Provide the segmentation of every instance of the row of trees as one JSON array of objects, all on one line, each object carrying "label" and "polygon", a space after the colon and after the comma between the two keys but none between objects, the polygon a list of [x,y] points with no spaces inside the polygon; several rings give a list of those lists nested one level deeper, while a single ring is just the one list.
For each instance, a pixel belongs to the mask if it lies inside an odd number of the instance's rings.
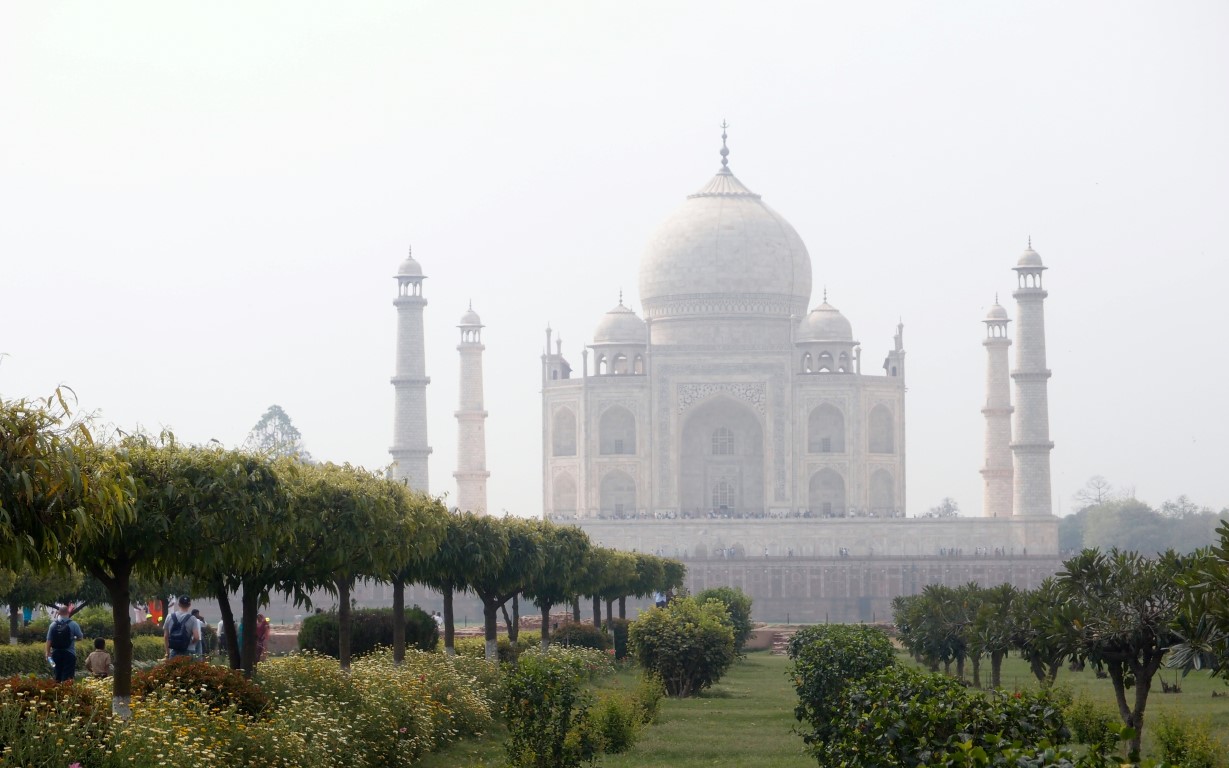
[{"label": "row of trees", "polygon": [[95,442],[86,423],[72,417],[66,399],[59,393],[51,399],[0,402],[0,564],[18,574],[85,573],[101,584],[112,607],[115,632],[115,709],[126,713],[131,692],[132,649],[129,604],[134,580],[183,580],[219,601],[231,666],[252,674],[256,650],[254,632],[246,632],[239,647],[232,596],[237,596],[244,626],[254,626],[258,609],[276,592],[308,606],[313,592],[324,591],[336,597],[339,609],[341,664],[348,667],[351,593],[359,580],[378,580],[393,584],[395,654],[404,654],[404,588],[407,583],[426,583],[445,594],[445,647],[453,647],[452,595],[468,590],[482,600],[489,658],[494,658],[498,614],[512,601],[511,631],[515,632],[516,600],[524,593],[544,612],[543,644],[549,643],[549,608],[582,595],[611,603],[680,585],[685,574],[681,564],[646,555],[614,552],[593,546],[581,531],[536,521],[449,515],[441,502],[376,473],[348,465],[316,464],[217,447],[186,446],[167,434],[125,436],[110,442]]},{"label": "row of trees", "polygon": [[1122,722],[1135,731],[1131,752],[1137,757],[1151,685],[1170,651],[1169,665],[1189,670],[1207,665],[1222,673],[1229,672],[1229,541],[1229,525],[1222,524],[1220,547],[1183,556],[1170,550],[1150,559],[1134,552],[1086,550],[1064,563],[1063,570],[1033,590],[1020,591],[1007,584],[983,589],[973,582],[954,589],[931,584],[919,594],[894,600],[894,619],[906,650],[935,669],[956,663],[956,674],[963,678],[966,659],[972,662],[975,685],[980,685],[979,664],[983,658],[991,659],[992,686],[999,686],[1001,660],[1012,651],[1018,652],[1044,687],[1053,683],[1062,663],[1069,661],[1078,668],[1089,662],[1111,679]]},{"label": "row of trees", "polygon": [[1171,550],[1181,553],[1191,553],[1214,539],[1217,526],[1222,518],[1229,518],[1229,507],[1217,511],[1198,504],[1185,496],[1165,501],[1155,507],[1135,497],[1133,490],[1117,489],[1101,476],[1094,476],[1074,497],[1076,512],[1059,520],[1059,546],[1062,551],[1074,554],[1085,549],[1109,550],[1114,548],[1150,554]]}]

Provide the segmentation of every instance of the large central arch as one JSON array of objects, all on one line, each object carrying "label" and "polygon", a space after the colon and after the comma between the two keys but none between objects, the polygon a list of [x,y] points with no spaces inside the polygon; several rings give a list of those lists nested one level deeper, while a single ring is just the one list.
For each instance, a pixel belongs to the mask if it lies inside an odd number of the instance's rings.
[{"label": "large central arch", "polygon": [[727,514],[733,516],[759,515],[765,511],[764,454],[764,433],[759,418],[747,405],[722,394],[690,410],[682,424],[679,457],[679,494],[680,510],[685,514]]}]

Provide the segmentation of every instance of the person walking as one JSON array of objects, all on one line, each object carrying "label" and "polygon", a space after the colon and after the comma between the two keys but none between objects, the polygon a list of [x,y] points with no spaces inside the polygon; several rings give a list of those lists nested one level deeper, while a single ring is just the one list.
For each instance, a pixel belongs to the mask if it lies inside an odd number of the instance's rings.
[{"label": "person walking", "polygon": [[55,617],[48,630],[46,641],[45,655],[54,668],[54,675],[57,683],[71,680],[75,677],[76,667],[75,641],[85,639],[79,624],[71,619],[71,613],[66,606],[57,605],[54,609]]},{"label": "person walking", "polygon": [[199,621],[192,615],[190,598],[186,596],[179,596],[177,608],[168,614],[164,623],[164,644],[167,659],[183,656],[191,656],[192,650],[200,641],[201,631]]}]

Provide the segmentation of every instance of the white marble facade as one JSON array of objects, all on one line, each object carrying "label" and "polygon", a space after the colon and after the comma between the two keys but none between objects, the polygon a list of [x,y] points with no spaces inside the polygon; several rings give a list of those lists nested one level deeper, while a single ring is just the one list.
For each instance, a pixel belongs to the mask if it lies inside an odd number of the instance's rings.
[{"label": "white marble facade", "polygon": [[899,324],[884,356],[867,361],[847,319],[826,300],[811,310],[812,264],[805,246],[793,227],[729,172],[723,147],[722,169],[656,230],[641,261],[639,280],[643,318],[620,301],[600,321],[576,371],[548,330],[542,362],[544,506],[549,519],[739,519],[794,518],[833,519],[902,517],[905,509],[905,352]]}]

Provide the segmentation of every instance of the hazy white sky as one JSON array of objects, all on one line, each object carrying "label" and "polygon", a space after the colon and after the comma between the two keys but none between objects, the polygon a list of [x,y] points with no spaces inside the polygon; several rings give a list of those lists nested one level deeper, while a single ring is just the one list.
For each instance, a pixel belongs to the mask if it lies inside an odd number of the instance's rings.
[{"label": "hazy white sky", "polygon": [[823,291],[851,320],[869,361],[880,360],[901,317],[908,355],[908,504],[911,515],[953,495],[968,514],[980,513],[984,377],[981,319],[998,291],[1011,313],[1012,266],[1030,234],[1046,265],[1055,508],[1070,512],[1072,493],[1095,473],[1153,503],[1184,493],[1215,508],[1229,505],[1225,442],[1229,429],[1223,303],[1229,272],[1229,4],[1222,2],[938,3],[424,3],[3,3],[0,13],[0,286],[0,395],[39,396],[67,383],[85,406],[121,427],[172,428],[184,440],[238,444],[272,402],[287,409],[316,457],[378,467],[390,461],[396,269],[410,243],[426,274],[432,492],[454,494],[457,320],[470,299],[484,321],[490,507],[527,515],[541,513],[540,355],[547,322],[560,333],[572,362],[620,291],[637,311],[638,261],[650,230],[717,169],[721,119],[730,120],[731,169],[798,229],[814,260],[813,306]]}]

